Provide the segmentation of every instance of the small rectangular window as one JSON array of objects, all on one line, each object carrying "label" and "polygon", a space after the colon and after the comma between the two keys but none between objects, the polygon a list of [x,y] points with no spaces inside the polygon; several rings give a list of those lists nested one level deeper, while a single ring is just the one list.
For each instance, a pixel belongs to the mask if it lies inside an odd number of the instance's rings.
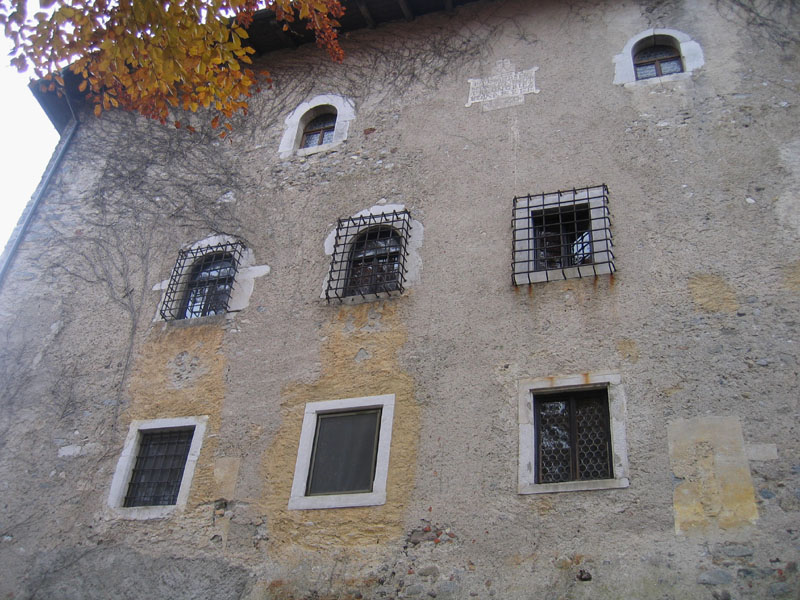
[{"label": "small rectangular window", "polygon": [[379,437],[381,409],[372,409],[363,411],[323,414],[317,415],[317,424],[306,495],[348,493],[367,493],[372,492]]},{"label": "small rectangular window", "polygon": [[141,431],[140,436],[139,449],[123,505],[125,507],[174,505],[177,499],[194,432],[193,428],[175,429],[163,431]]},{"label": "small rectangular window", "polygon": [[611,453],[607,392],[604,388],[551,394],[534,395],[537,445],[537,483],[553,483],[612,478]]},{"label": "small rectangular window", "polygon": [[520,285],[566,278],[592,276],[613,272],[615,268],[613,258],[607,186],[603,185],[544,194],[514,197],[513,220],[513,254],[512,267],[514,285]]},{"label": "small rectangular window", "polygon": [[288,509],[325,509],[385,504],[395,398],[393,394],[306,403],[298,447],[298,452]]}]

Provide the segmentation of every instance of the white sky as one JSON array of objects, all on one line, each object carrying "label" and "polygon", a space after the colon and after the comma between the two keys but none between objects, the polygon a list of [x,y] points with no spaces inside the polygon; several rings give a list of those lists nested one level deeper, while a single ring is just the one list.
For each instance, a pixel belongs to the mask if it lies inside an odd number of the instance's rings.
[{"label": "white sky", "polygon": [[0,252],[5,245],[19,218],[22,211],[35,190],[59,138],[58,134],[28,88],[29,74],[20,74],[8,65],[9,42],[0,34],[0,101],[4,116],[3,134],[0,138],[0,176],[5,192],[0,198]]}]

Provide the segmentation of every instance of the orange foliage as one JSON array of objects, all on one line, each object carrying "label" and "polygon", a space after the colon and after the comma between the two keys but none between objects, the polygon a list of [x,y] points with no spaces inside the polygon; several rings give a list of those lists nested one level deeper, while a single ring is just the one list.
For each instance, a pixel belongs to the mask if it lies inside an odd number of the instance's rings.
[{"label": "orange foliage", "polygon": [[284,23],[303,20],[315,31],[318,46],[326,49],[334,60],[340,61],[343,56],[335,29],[344,10],[338,0],[62,0],[38,0],[42,11],[29,16],[27,0],[0,0],[0,24],[14,45],[11,62],[21,72],[30,67],[51,91],[63,88],[62,70],[66,67],[83,78],[78,88],[94,106],[95,115],[115,107],[135,111],[166,124],[172,107],[195,112],[201,107],[214,111],[213,128],[224,124],[222,138],[230,129],[228,120],[238,112],[247,113],[247,99],[257,88],[257,76],[249,67],[254,50],[246,45],[247,29],[256,10],[269,9]]}]

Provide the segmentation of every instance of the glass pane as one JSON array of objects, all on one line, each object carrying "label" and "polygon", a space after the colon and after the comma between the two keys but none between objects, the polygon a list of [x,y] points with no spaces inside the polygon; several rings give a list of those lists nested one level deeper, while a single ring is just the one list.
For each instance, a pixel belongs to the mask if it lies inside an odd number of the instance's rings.
[{"label": "glass pane", "polygon": [[326,144],[334,142],[333,141],[334,133],[334,129],[327,129],[322,132],[322,144]]},{"label": "glass pane", "polygon": [[372,491],[376,457],[381,409],[371,409],[365,411],[319,415],[312,461],[307,488],[307,495],[367,492]]},{"label": "glass pane", "polygon": [[636,65],[635,68],[636,79],[638,80],[656,77],[657,73],[655,64],[649,64],[645,65]]},{"label": "glass pane", "polygon": [[676,58],[660,62],[661,69],[662,75],[666,75],[674,73],[679,73],[683,71],[682,67],[681,58]]},{"label": "glass pane", "polygon": [[331,113],[326,113],[315,118],[308,123],[305,128],[305,131],[317,130],[327,128],[334,128],[336,120],[336,115]]},{"label": "glass pane", "polygon": [[652,61],[662,59],[675,57],[678,53],[676,49],[670,46],[662,45],[656,45],[641,50],[635,55],[634,62],[636,63]]},{"label": "glass pane", "polygon": [[587,398],[576,402],[576,410],[578,479],[584,480],[591,479],[605,479],[611,477],[610,454],[609,447],[607,399],[603,398]]},{"label": "glass pane", "polygon": [[313,147],[319,145],[320,134],[317,130],[317,132],[309,133],[304,134],[303,139],[301,143],[301,148],[306,148]]},{"label": "glass pane", "polygon": [[539,450],[538,455],[539,467],[538,471],[539,483],[549,483],[567,481],[571,481],[571,453],[569,404],[565,401],[538,402],[538,432]]}]

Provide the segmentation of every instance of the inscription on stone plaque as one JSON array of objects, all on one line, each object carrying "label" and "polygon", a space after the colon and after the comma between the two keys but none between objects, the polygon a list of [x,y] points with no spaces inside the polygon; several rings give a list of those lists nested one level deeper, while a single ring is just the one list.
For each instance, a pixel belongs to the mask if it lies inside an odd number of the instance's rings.
[{"label": "inscription on stone plaque", "polygon": [[[488,103],[484,105],[484,109],[499,108],[523,103],[525,94],[536,93],[540,91],[536,86],[535,74],[539,67],[533,68],[521,71],[512,71],[502,72],[483,79],[469,79],[470,88],[468,101],[465,106],[469,107],[476,103]],[[511,64],[507,61],[498,61],[498,70],[507,69]]]}]

